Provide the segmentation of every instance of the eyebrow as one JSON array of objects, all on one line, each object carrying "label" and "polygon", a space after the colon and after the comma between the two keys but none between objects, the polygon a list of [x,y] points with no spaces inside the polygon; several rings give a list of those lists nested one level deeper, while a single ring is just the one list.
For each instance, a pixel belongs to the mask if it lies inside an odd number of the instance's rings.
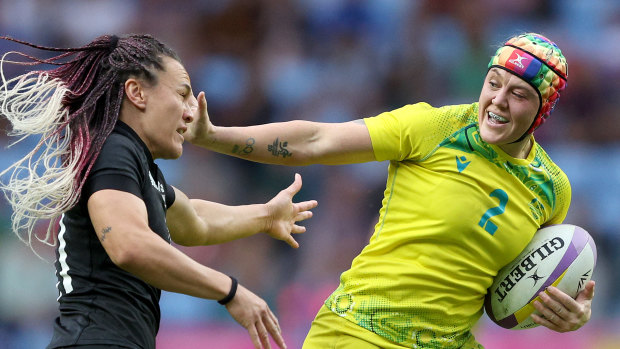
[{"label": "eyebrow", "polygon": [[536,90],[536,89],[520,77],[508,71],[498,68],[494,67],[489,70],[489,73],[494,75],[495,76],[501,77],[500,70],[506,72],[506,73],[516,77],[519,78],[519,84],[515,86],[514,87],[514,88],[523,90],[528,94],[530,94],[534,96],[538,96],[537,95],[536,91],[532,91],[528,88],[527,89],[528,86],[533,88]]},{"label": "eyebrow", "polygon": [[187,91],[185,92],[192,92],[192,90],[191,85],[190,85],[187,83],[183,83],[182,82],[181,87]]},{"label": "eyebrow", "polygon": [[505,70],[498,68],[494,67],[489,70],[489,73],[491,73],[497,76],[500,76],[500,70],[503,71]]}]

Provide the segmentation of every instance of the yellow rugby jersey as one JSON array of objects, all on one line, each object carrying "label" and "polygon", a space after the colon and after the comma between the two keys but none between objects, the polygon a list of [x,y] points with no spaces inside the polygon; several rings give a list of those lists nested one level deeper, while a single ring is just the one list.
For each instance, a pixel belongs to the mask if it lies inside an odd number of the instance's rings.
[{"label": "yellow rugby jersey", "polygon": [[484,297],[499,269],[515,258],[543,224],[559,224],[564,220],[570,203],[571,189],[567,177],[535,141],[527,159],[515,159],[496,146],[484,142],[478,133],[478,103],[435,108],[423,102],[365,119],[377,161],[390,160],[387,183],[379,219],[369,243],[353,261],[350,269],[342,274],[340,286],[325,302],[326,306],[339,315],[394,342],[410,348],[460,348],[466,343],[475,342],[470,331],[482,314]]}]

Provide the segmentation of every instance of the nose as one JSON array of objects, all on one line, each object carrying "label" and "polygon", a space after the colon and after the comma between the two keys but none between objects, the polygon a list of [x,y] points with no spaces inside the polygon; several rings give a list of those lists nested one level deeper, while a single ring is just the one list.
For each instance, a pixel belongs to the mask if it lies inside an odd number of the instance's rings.
[{"label": "nose", "polygon": [[502,108],[507,106],[507,93],[506,89],[501,88],[503,89],[498,90],[495,95],[492,99],[492,104]]},{"label": "nose", "polygon": [[198,112],[197,111],[197,106],[195,107],[190,104],[191,103],[186,103],[185,106],[183,114],[183,119],[185,123],[189,123],[193,122],[194,118],[195,118],[194,113]]},{"label": "nose", "polygon": [[194,116],[192,112],[191,111],[189,112],[184,113],[183,118],[183,120],[186,122],[184,123],[189,123],[193,122],[194,118]]}]

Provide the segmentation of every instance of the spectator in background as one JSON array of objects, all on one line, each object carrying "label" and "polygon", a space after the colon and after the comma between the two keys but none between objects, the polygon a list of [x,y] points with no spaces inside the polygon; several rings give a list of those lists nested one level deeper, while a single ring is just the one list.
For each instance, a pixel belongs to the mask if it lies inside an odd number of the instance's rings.
[{"label": "spectator in background", "polygon": [[[339,286],[325,302],[315,319],[303,348],[481,348],[470,331],[482,314],[484,297],[498,270],[517,256],[541,226],[560,223],[565,219],[571,199],[571,189],[567,177],[534,139],[533,133],[549,116],[566,84],[567,74],[566,60],[558,47],[543,35],[529,33],[512,37],[492,57],[477,103],[434,108],[425,103],[411,105],[367,119],[341,123],[295,121],[244,127],[216,127],[208,118],[204,93],[198,95],[200,112],[187,137],[190,142],[215,151],[259,162],[291,165],[326,164],[331,165],[390,160],[387,185],[379,219],[369,243],[341,277]],[[532,314],[534,322],[559,332],[575,331],[590,319],[594,285],[592,280],[575,299],[550,286],[534,304],[540,315]]]},{"label": "spectator in background", "polygon": [[0,95],[1,113],[12,125],[11,135],[41,137],[33,151],[1,173],[10,173],[9,182],[2,185],[13,210],[13,231],[32,247],[35,223],[42,219],[52,219],[44,241],[55,241],[55,220],[59,223],[56,269],[58,280],[60,316],[56,319],[53,339],[47,348],[154,348],[160,319],[159,302],[161,289],[207,299],[218,299],[236,321],[247,329],[256,348],[270,348],[269,335],[281,348],[285,346],[277,319],[263,300],[224,274],[196,262],[170,245],[171,241],[188,246],[222,243],[264,232],[295,247],[297,243],[291,234],[306,231],[295,223],[309,218],[316,201],[293,203],[292,198],[301,188],[301,177],[296,175],[294,183],[265,204],[229,206],[203,200],[190,200],[184,193],[168,184],[153,159],[176,159],[182,155],[185,132],[194,119],[196,104],[188,74],[174,51],[153,37],[146,35],[111,36],[105,35],[82,47],[64,49],[44,47],[5,37],[1,38],[43,50],[61,52],[55,57],[43,59],[23,54],[29,61],[20,65],[53,64],[59,67],[48,71],[34,70],[7,81],[3,78]]}]

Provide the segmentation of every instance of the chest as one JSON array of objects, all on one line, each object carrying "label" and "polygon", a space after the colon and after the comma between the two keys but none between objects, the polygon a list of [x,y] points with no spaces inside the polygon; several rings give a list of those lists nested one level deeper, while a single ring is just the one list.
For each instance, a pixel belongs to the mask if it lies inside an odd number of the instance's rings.
[{"label": "chest", "polygon": [[[479,258],[495,266],[502,266],[516,256],[530,240],[534,234],[552,213],[551,207],[545,203],[546,198],[537,191],[537,186],[546,185],[543,174],[540,179],[532,178],[539,172],[492,161],[477,154],[456,149],[447,148],[437,150],[433,156],[421,162],[404,162],[391,164],[391,175],[394,184],[389,194],[393,203],[401,202],[393,207],[392,216],[398,216],[402,224],[411,224],[409,231],[416,232],[412,235],[416,239],[431,239],[440,243],[444,246],[456,246],[472,251],[478,251]],[[416,236],[420,232],[423,236]]]}]

